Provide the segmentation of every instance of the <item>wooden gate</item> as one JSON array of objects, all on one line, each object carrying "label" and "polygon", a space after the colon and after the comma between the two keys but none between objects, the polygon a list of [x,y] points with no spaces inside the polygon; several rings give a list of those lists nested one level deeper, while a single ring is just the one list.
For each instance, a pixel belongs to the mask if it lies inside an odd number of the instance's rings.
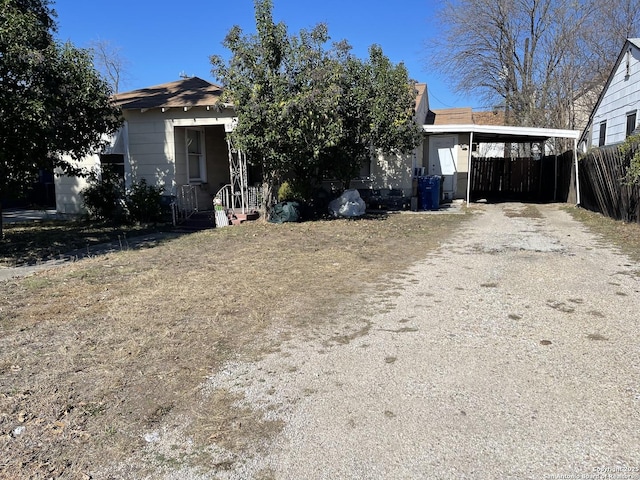
[{"label": "wooden gate", "polygon": [[491,201],[503,201],[507,200],[537,202],[566,201],[570,183],[572,152],[568,152],[558,157],[556,166],[556,156],[547,156],[540,159],[524,158],[472,158],[471,185],[471,201],[483,199]]}]

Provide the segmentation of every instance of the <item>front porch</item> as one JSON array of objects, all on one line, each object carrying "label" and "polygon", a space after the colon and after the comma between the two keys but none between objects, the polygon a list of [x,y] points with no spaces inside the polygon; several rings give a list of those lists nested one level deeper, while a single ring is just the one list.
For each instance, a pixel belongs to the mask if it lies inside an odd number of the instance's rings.
[{"label": "front porch", "polygon": [[207,213],[211,219],[211,227],[233,225],[258,218],[258,211],[262,202],[261,187],[250,186],[251,179],[259,176],[248,165],[246,155],[234,148],[229,134],[232,127],[225,125],[209,125],[196,127],[175,127],[174,132],[175,139],[176,179],[175,195],[172,203],[173,225],[183,225],[195,217],[201,222]]}]

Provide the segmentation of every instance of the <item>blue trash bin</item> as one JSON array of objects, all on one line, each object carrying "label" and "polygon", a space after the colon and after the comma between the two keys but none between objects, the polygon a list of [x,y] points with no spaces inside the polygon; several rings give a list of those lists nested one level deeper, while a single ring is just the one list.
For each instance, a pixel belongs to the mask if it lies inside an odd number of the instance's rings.
[{"label": "blue trash bin", "polygon": [[418,194],[419,204],[418,208],[421,210],[438,210],[440,202],[440,176],[422,176],[418,178]]}]

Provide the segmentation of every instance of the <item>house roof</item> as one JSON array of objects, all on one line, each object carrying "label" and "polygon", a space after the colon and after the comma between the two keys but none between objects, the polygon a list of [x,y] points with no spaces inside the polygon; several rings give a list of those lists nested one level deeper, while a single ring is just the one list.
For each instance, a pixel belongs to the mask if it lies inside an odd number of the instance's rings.
[{"label": "house roof", "polygon": [[473,112],[472,115],[473,119],[473,123],[479,125],[494,125],[501,126],[505,125],[505,115],[504,110],[497,110],[487,111]]},{"label": "house roof", "polygon": [[587,123],[580,137],[579,142],[580,143],[584,142],[592,125],[594,116],[601,103],[604,96],[607,91],[618,68],[627,50],[628,45],[632,45],[639,49],[640,49],[640,38],[628,38],[625,42],[608,77],[595,105],[592,110]]},{"label": "house roof", "polygon": [[444,125],[467,124],[475,123],[473,121],[472,107],[461,107],[459,108],[442,109],[434,110],[429,110],[425,123],[428,125]]},{"label": "house roof", "polygon": [[471,107],[460,107],[456,108],[432,110],[428,112],[426,124],[431,125],[449,125],[464,124],[487,125],[505,125],[504,111],[499,110],[474,112]]},{"label": "house roof", "polygon": [[209,106],[214,106],[219,103],[223,88],[197,77],[192,77],[171,82],[118,94],[114,96],[115,103],[123,109],[142,109]]}]

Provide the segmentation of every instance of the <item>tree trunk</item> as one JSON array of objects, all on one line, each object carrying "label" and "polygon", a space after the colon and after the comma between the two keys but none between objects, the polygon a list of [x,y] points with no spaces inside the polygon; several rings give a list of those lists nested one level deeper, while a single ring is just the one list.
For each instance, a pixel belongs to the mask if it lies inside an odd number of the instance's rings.
[{"label": "tree trunk", "polygon": [[262,190],[262,203],[261,207],[260,216],[266,220],[268,220],[268,216],[270,211],[273,206],[277,201],[275,197],[276,193],[276,175],[272,173],[268,173],[263,175]]}]

